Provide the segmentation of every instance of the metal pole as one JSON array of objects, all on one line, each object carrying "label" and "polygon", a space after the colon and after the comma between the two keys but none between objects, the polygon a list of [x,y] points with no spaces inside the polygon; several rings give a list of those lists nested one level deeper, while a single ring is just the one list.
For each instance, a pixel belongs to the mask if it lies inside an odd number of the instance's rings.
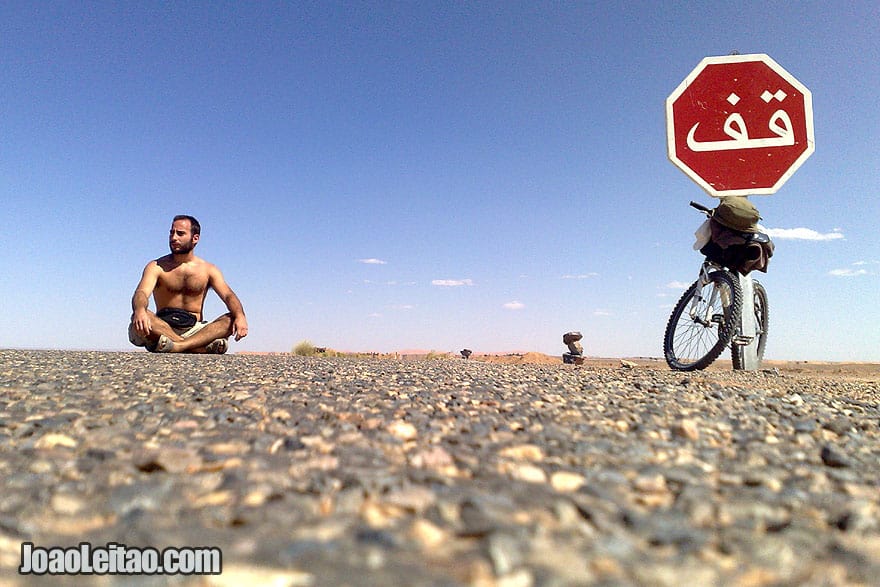
[{"label": "metal pole", "polygon": [[740,333],[744,338],[750,338],[751,342],[741,347],[741,351],[743,356],[743,370],[753,371],[758,369],[760,365],[760,361],[757,352],[759,340],[757,334],[757,329],[754,305],[754,291],[752,279],[750,275],[743,275],[736,273],[739,278],[743,299],[741,318]]}]

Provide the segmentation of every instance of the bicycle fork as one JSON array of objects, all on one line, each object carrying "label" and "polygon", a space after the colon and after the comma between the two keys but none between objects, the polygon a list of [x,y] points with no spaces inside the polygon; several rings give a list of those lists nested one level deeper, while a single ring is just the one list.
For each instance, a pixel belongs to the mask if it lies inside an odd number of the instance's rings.
[{"label": "bicycle fork", "polygon": [[[692,320],[706,328],[711,328],[714,323],[720,326],[723,320],[723,315],[713,315],[712,312],[719,294],[718,288],[712,287],[708,301],[702,297],[703,289],[712,281],[709,277],[710,269],[709,265],[705,263],[701,266],[696,295],[692,298],[689,313]],[[722,299],[722,303],[725,307],[729,302],[729,300]]]}]

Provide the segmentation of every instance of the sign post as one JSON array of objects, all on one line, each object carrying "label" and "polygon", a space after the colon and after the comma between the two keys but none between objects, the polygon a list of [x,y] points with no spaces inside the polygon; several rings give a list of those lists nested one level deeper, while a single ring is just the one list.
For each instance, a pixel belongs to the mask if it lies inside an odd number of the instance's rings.
[{"label": "sign post", "polygon": [[[810,91],[766,54],[752,54],[704,58],[666,100],[667,146],[669,159],[712,197],[765,195],[774,194],[814,151],[812,100]],[[751,277],[738,275],[743,292],[742,314],[739,334],[752,342],[741,347],[744,370],[756,370],[760,363],[757,351],[759,341],[754,309],[754,296]]]}]

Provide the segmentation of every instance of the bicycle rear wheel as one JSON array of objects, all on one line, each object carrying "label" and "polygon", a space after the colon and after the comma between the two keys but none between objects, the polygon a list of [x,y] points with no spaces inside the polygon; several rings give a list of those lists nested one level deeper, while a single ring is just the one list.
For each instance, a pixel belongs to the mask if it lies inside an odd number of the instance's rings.
[{"label": "bicycle rear wheel", "polygon": [[718,270],[709,274],[709,282],[702,287],[698,279],[680,298],[669,319],[664,338],[664,352],[667,363],[673,370],[688,371],[699,370],[708,367],[723,351],[729,343],[737,327],[742,309],[742,293],[738,279],[727,270]]},{"label": "bicycle rear wheel", "polygon": [[[757,344],[757,356],[759,365],[762,360],[765,348],[769,326],[769,308],[768,299],[766,291],[758,281],[753,280],[754,301],[754,305],[756,332],[756,337],[751,344]],[[731,352],[733,368],[740,370],[745,368],[745,361],[744,352],[746,347],[734,344],[731,348]]]}]

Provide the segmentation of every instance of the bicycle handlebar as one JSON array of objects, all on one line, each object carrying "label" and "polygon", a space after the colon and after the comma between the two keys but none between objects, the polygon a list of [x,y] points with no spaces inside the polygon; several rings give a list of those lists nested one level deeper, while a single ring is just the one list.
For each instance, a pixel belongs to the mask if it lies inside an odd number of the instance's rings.
[{"label": "bicycle handlebar", "polygon": [[711,209],[704,206],[703,205],[693,201],[691,201],[689,205],[694,208],[707,214],[711,213]]}]

